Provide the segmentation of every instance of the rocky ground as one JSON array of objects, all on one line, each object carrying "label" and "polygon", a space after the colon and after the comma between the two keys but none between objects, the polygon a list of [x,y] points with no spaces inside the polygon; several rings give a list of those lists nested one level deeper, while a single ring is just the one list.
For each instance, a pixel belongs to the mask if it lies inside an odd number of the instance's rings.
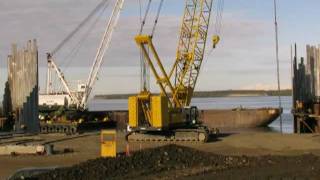
[{"label": "rocky ground", "polygon": [[[36,143],[51,142],[54,146],[56,154],[49,156],[22,155],[14,156],[0,156],[0,180],[5,179],[19,169],[24,168],[65,167],[54,171],[49,174],[39,176],[38,179],[142,179],[282,179],[319,179],[320,136],[316,135],[284,135],[276,133],[253,132],[222,134],[218,139],[210,141],[209,143],[181,143],[174,145],[166,143],[155,142],[137,143],[130,143],[131,157],[126,157],[121,155],[115,159],[105,159],[99,158],[100,154],[100,138],[98,133],[85,134],[76,137],[72,137],[61,135],[43,135],[0,140],[0,145],[4,145],[10,143]],[[122,155],[126,148],[126,143],[123,133],[118,132],[117,137],[117,152]],[[64,153],[66,148],[72,150]]]},{"label": "rocky ground", "polygon": [[174,145],[168,145],[157,148],[148,149],[137,152],[128,157],[123,155],[116,158],[100,158],[82,163],[71,167],[55,170],[35,177],[34,179],[49,180],[62,180],[83,179],[83,180],[100,179],[178,179],[194,178],[201,179],[301,179],[315,179],[319,178],[320,172],[320,158],[311,154],[306,155],[289,157],[281,156],[262,156],[258,157],[238,156],[226,156],[209,153],[182,146]]}]

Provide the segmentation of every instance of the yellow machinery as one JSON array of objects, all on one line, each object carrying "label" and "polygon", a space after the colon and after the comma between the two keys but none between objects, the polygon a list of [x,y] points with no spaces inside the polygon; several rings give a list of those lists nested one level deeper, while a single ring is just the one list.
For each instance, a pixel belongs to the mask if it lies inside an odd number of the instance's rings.
[{"label": "yellow machinery", "polygon": [[101,142],[101,157],[116,157],[116,131],[114,130],[102,130],[101,133],[101,138],[100,136]]},{"label": "yellow machinery", "polygon": [[[209,135],[209,131],[207,127],[202,125],[198,120],[198,111],[196,107],[190,107],[190,103],[201,67],[204,56],[213,1],[214,0],[186,0],[185,10],[180,31],[180,35],[175,62],[169,73],[167,73],[157,52],[152,41],[152,35],[145,35],[141,34],[135,37],[135,41],[142,53],[146,64],[148,65],[160,88],[160,94],[152,94],[149,90],[145,89],[136,96],[129,97],[128,103],[129,105],[129,127],[130,131],[127,136],[128,140],[136,140],[140,141],[147,140],[161,140],[184,141],[199,141],[203,142],[207,141]],[[220,38],[217,36],[213,37],[214,46],[219,42]]]},{"label": "yellow machinery", "polygon": [[216,46],[219,42],[220,41],[220,37],[218,35],[214,35],[212,38],[213,49],[214,48],[216,48]]}]

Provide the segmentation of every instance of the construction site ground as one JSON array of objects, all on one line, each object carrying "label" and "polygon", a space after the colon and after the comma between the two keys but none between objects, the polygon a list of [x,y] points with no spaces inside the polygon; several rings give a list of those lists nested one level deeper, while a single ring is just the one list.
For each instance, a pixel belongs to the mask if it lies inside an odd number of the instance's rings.
[{"label": "construction site ground", "polygon": [[[202,179],[223,178],[230,178],[235,179],[234,175],[240,179],[246,179],[251,171],[258,175],[253,177],[285,177],[288,175],[298,175],[294,177],[315,177],[311,175],[320,175],[320,161],[318,156],[320,156],[320,135],[312,135],[282,134],[271,132],[238,132],[232,133],[221,134],[218,138],[207,143],[193,143],[187,142],[175,143],[179,146],[172,148],[177,149],[184,146],[206,153],[200,157],[198,151],[194,155],[186,165],[180,164],[182,168],[169,168],[165,170],[150,172],[143,175],[148,179],[151,178],[170,179],[182,177],[191,179],[195,177]],[[23,168],[34,167],[61,166],[66,167],[81,163],[91,159],[99,158],[100,152],[100,139],[99,132],[92,132],[73,136],[69,136],[58,134],[53,134],[8,138],[0,139],[0,145],[15,144],[40,144],[49,143],[54,144],[54,149],[57,153],[51,156],[39,155],[26,155],[0,156],[0,179],[4,179],[19,169]],[[154,148],[167,145],[171,142],[137,142],[129,144],[130,153],[142,151],[143,153],[139,156],[141,163],[148,163],[153,153],[146,153],[144,151],[148,148]],[[117,132],[117,151],[121,153],[125,152],[127,146],[124,132]],[[219,167],[226,167],[224,168],[212,169],[212,163]],[[207,161],[205,157],[216,159],[214,162]],[[178,151],[170,149],[160,151],[162,152]],[[141,173],[140,176],[133,176],[130,178],[141,178]],[[183,151],[190,153],[188,149]],[[174,165],[180,167],[178,163]],[[184,159],[189,157],[180,157]],[[145,153],[148,157],[144,157]],[[127,166],[132,166],[128,163]],[[163,155],[157,155],[162,157]]]}]

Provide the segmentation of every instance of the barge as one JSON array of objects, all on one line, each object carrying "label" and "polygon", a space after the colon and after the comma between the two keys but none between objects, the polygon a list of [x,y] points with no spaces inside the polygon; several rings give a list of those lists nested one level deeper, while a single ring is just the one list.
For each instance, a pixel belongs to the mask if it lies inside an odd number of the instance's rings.
[{"label": "barge", "polygon": [[[211,129],[230,129],[245,128],[249,128],[266,127],[271,123],[278,118],[282,111],[278,108],[237,108],[235,109],[220,109],[200,110],[199,117],[203,124],[207,126]],[[128,119],[128,111],[112,111],[112,120],[116,121],[118,129],[125,129]]]}]

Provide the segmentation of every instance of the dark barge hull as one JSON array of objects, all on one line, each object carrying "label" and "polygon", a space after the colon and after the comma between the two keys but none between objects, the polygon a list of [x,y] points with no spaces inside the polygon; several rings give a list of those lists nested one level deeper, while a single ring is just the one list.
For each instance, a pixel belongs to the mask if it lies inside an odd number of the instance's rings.
[{"label": "dark barge hull", "polygon": [[250,128],[265,127],[269,125],[271,123],[278,118],[281,112],[278,108],[270,108],[250,109],[246,109],[240,108],[238,109],[231,109],[211,110],[207,110],[201,111],[200,115],[203,122],[206,125],[210,128]]},{"label": "dark barge hull", "polygon": [[[228,128],[232,129],[233,128],[249,128],[266,127],[271,123],[278,118],[281,112],[278,108],[265,108],[247,109],[243,109],[237,108],[239,109],[218,109],[204,110],[200,110],[200,120],[207,126],[211,129],[219,128],[221,129]],[[125,129],[128,119],[128,111],[114,111],[112,120],[116,121],[118,129]]]}]

